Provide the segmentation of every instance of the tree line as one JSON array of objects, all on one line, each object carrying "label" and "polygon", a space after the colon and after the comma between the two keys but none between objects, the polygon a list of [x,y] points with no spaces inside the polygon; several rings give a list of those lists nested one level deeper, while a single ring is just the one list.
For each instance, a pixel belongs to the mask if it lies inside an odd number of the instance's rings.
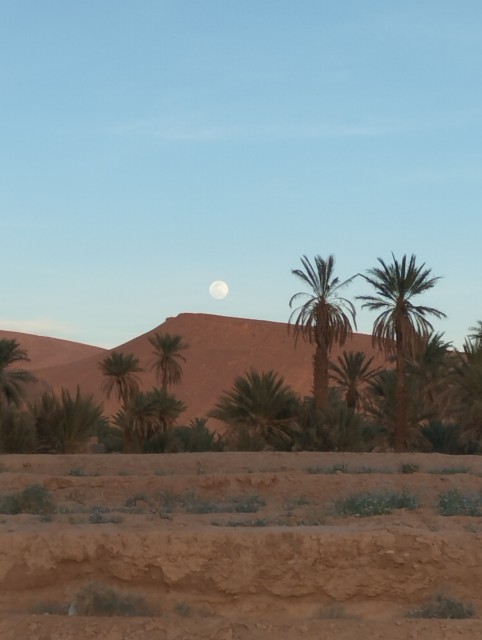
[{"label": "tree line", "polygon": [[[335,273],[335,258],[316,255],[313,261],[303,255],[300,268],[291,271],[305,289],[291,296],[288,326],[295,343],[302,339],[313,345],[313,393],[302,399],[277,372],[250,370],[239,374],[231,388],[224,391],[209,414],[191,421],[189,425],[177,426],[185,407],[172,390],[181,380],[188,347],[181,336],[157,332],[148,337],[152,349],[151,370],[155,370],[157,386],[145,392],[140,385],[141,364],[135,355],[113,350],[98,364],[105,379],[101,386],[107,398],[115,397],[121,407],[109,421],[92,397],[62,389],[59,396],[46,391],[36,403],[27,403],[25,393],[34,376],[16,365],[29,357],[14,340],[0,340],[0,449],[4,451],[75,451],[89,435],[95,435],[110,450],[140,452],[232,449],[237,450],[348,450],[353,451],[412,450],[464,453],[479,452],[482,435],[482,322],[478,322],[466,339],[462,352],[456,352],[430,322],[446,316],[441,310],[419,304],[419,297],[434,287],[439,279],[413,255],[397,259],[392,253],[391,262],[378,258],[377,266],[342,282]],[[344,291],[359,276],[373,289],[372,295],[355,296],[367,310],[375,312],[372,335],[373,345],[383,353],[386,366],[377,368],[364,352],[343,350],[335,359],[331,354],[335,346],[343,349],[356,329],[356,309]],[[209,417],[226,425],[222,436],[207,427]]]}]

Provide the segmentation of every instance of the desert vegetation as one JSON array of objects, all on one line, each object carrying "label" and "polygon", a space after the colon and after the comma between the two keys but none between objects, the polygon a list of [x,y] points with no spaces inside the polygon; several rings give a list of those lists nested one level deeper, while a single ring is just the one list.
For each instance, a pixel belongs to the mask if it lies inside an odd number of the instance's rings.
[{"label": "desert vegetation", "polygon": [[[30,397],[28,393],[36,378],[20,365],[28,360],[28,353],[14,340],[0,340],[0,452],[33,452],[70,453],[81,450],[90,437],[96,439],[106,450],[139,453],[236,450],[258,451],[267,449],[285,451],[417,451],[459,454],[479,452],[482,435],[482,321],[470,329],[461,352],[455,351],[440,332],[436,332],[430,320],[444,318],[443,311],[418,303],[439,281],[414,255],[388,261],[379,258],[377,266],[342,281],[335,273],[335,256],[315,256],[313,260],[303,255],[300,268],[291,272],[306,289],[291,296],[288,327],[295,345],[301,340],[313,346],[311,395],[299,396],[276,370],[252,368],[238,373],[231,386],[227,386],[212,409],[206,414],[183,423],[182,416],[188,405],[176,396],[176,388],[183,379],[183,366],[189,359],[189,345],[180,335],[157,331],[146,337],[151,348],[149,361],[142,362],[133,354],[114,349],[99,361],[104,396],[117,402],[117,411],[107,416],[101,403],[78,388],[75,393],[62,388],[57,394],[47,391]],[[356,328],[356,308],[345,292],[361,278],[374,292],[352,298],[376,314],[373,326],[372,342],[383,355],[385,366],[375,365],[372,356],[346,348],[333,358],[333,347],[343,348]],[[143,389],[140,374],[148,370],[154,372],[158,386]]]}]

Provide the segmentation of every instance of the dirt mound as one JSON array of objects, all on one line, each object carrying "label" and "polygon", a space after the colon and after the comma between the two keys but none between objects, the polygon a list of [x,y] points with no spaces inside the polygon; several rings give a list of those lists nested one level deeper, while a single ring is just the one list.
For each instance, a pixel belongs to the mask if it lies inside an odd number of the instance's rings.
[{"label": "dirt mound", "polygon": [[[477,496],[482,488],[482,460],[477,457],[455,457],[421,454],[211,453],[138,456],[113,455],[33,456],[1,456],[2,482],[0,529],[0,635],[5,638],[121,638],[240,638],[383,638],[482,637],[480,620],[442,621],[406,619],[409,611],[422,606],[433,594],[445,594],[475,608],[475,616],[482,611],[482,526],[475,514],[444,516],[439,503],[442,495]],[[101,585],[143,604],[138,618],[112,618],[80,616],[75,607],[79,592]],[[362,491],[372,506],[383,495],[398,495],[402,502],[375,516],[339,508]],[[37,494],[23,509],[4,496],[18,497],[32,484]]]}]

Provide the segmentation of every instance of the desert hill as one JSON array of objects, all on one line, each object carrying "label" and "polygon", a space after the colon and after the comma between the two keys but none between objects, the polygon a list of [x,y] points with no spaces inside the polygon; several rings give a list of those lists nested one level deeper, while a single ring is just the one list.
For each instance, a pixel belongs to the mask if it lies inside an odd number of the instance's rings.
[{"label": "desert hill", "polygon": [[102,348],[81,343],[61,339],[5,330],[0,330],[0,339],[14,340],[19,344],[21,348],[26,350],[30,359],[29,362],[22,363],[22,368],[29,370],[36,370],[40,369],[60,366],[64,364],[71,364],[79,360],[92,356],[101,356],[106,350]]},{"label": "desert hill", "polygon": [[[142,388],[149,391],[156,384],[155,375],[150,369],[153,350],[147,338],[156,331],[181,335],[189,347],[184,353],[186,360],[182,383],[175,388],[176,395],[188,406],[180,420],[184,423],[195,417],[203,416],[215,405],[222,391],[230,388],[235,377],[253,368],[263,371],[273,369],[283,376],[286,382],[302,395],[309,395],[312,384],[312,363],[313,347],[300,340],[295,347],[293,335],[289,333],[287,324],[204,314],[183,313],[166,321],[154,329],[119,346],[115,350],[134,354],[140,361],[145,371],[141,376]],[[108,352],[98,349],[89,357],[56,364],[37,366],[31,353],[33,368],[36,376],[48,382],[56,392],[62,387],[75,391],[78,384],[85,393],[91,393],[99,402],[103,402],[106,414],[113,414],[119,407],[114,399],[106,400],[101,389],[103,378],[98,365]],[[376,364],[383,364],[383,355],[372,347],[370,335],[356,334],[345,346],[345,350],[360,350],[375,357]],[[333,357],[341,353],[341,349],[334,349]]]}]

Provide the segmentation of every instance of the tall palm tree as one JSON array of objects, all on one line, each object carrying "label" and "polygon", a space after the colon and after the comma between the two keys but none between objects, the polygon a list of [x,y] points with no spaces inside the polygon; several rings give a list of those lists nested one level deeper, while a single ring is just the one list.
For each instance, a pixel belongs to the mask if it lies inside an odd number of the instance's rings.
[{"label": "tall palm tree", "polygon": [[449,389],[451,380],[449,375],[452,371],[458,357],[451,347],[451,343],[444,341],[442,333],[432,333],[413,360],[407,361],[407,372],[415,376],[422,390],[424,401],[428,408],[433,410],[439,419],[443,419],[445,411],[451,403]]},{"label": "tall palm tree", "polygon": [[0,403],[12,404],[19,406],[24,398],[25,394],[25,384],[37,381],[34,375],[24,369],[15,368],[14,365],[19,362],[24,362],[30,360],[25,349],[24,351],[14,339],[0,339]]},{"label": "tall palm tree", "polygon": [[140,385],[140,381],[137,374],[143,371],[139,363],[139,359],[132,354],[125,354],[122,352],[112,351],[98,364],[105,378],[102,387],[108,399],[112,393],[122,404],[125,407],[129,400],[139,391]]},{"label": "tall palm tree", "polygon": [[289,447],[293,440],[293,433],[297,427],[297,420],[301,410],[300,399],[296,394],[275,371],[260,372],[252,370],[244,375],[236,378],[231,391],[224,391],[214,409],[210,412],[209,416],[222,421],[235,429],[246,428],[260,443],[277,445],[282,444],[282,448]]},{"label": "tall palm tree", "polygon": [[[398,407],[397,402],[398,372],[393,369],[385,369],[370,381],[367,395],[366,412],[380,430],[375,440],[379,440],[378,445],[398,449]],[[406,414],[406,428],[404,436],[404,450],[418,450],[423,442],[421,430],[428,422],[434,418],[434,414],[424,401],[423,390],[417,377],[408,372],[405,376],[405,387],[407,391]]]},{"label": "tall palm tree", "polygon": [[482,326],[479,321],[478,326],[470,328],[472,332],[465,340],[462,353],[457,354],[457,360],[451,371],[453,387],[451,401],[454,417],[462,427],[462,439],[467,442],[471,441],[480,442],[482,435],[482,336],[480,330]]},{"label": "tall palm tree", "polygon": [[353,352],[354,351],[347,352],[344,350],[341,356],[337,356],[337,364],[333,363],[329,363],[329,368],[331,377],[344,392],[347,406],[352,409],[356,409],[360,407],[362,396],[361,389],[381,371],[380,367],[372,368],[373,357],[368,358],[364,352],[359,351]]},{"label": "tall palm tree", "polygon": [[172,385],[177,384],[181,381],[183,373],[181,362],[186,362],[186,360],[180,352],[188,347],[180,335],[172,335],[168,333],[163,333],[157,332],[148,338],[149,341],[154,348],[153,354],[154,356],[152,367],[155,370],[157,378],[164,390],[167,390],[168,385]]},{"label": "tall palm tree", "polygon": [[323,410],[327,403],[329,379],[329,354],[334,344],[344,345],[347,339],[353,334],[352,322],[356,329],[355,309],[352,303],[339,295],[341,290],[352,281],[353,277],[342,282],[334,276],[335,258],[331,255],[325,260],[317,254],[314,259],[314,266],[306,256],[300,258],[304,269],[295,269],[291,272],[305,285],[309,287],[310,292],[299,292],[292,296],[289,303],[290,309],[298,299],[306,298],[304,302],[291,313],[289,320],[290,325],[294,320],[295,342],[300,336],[307,341],[316,345],[313,361],[313,391],[316,410]]},{"label": "tall palm tree", "polygon": [[373,342],[385,350],[387,356],[394,355],[396,364],[396,421],[394,439],[396,451],[404,451],[408,445],[407,438],[407,389],[405,367],[408,357],[413,359],[427,341],[434,328],[426,316],[442,318],[446,315],[435,308],[414,305],[412,299],[433,288],[439,278],[431,276],[431,269],[426,268],[424,263],[418,266],[414,253],[408,260],[405,254],[400,262],[392,253],[393,262],[389,264],[378,257],[379,266],[369,269],[363,279],[375,289],[376,296],[357,296],[363,303],[362,307],[380,313],[374,321],[373,332]]}]

